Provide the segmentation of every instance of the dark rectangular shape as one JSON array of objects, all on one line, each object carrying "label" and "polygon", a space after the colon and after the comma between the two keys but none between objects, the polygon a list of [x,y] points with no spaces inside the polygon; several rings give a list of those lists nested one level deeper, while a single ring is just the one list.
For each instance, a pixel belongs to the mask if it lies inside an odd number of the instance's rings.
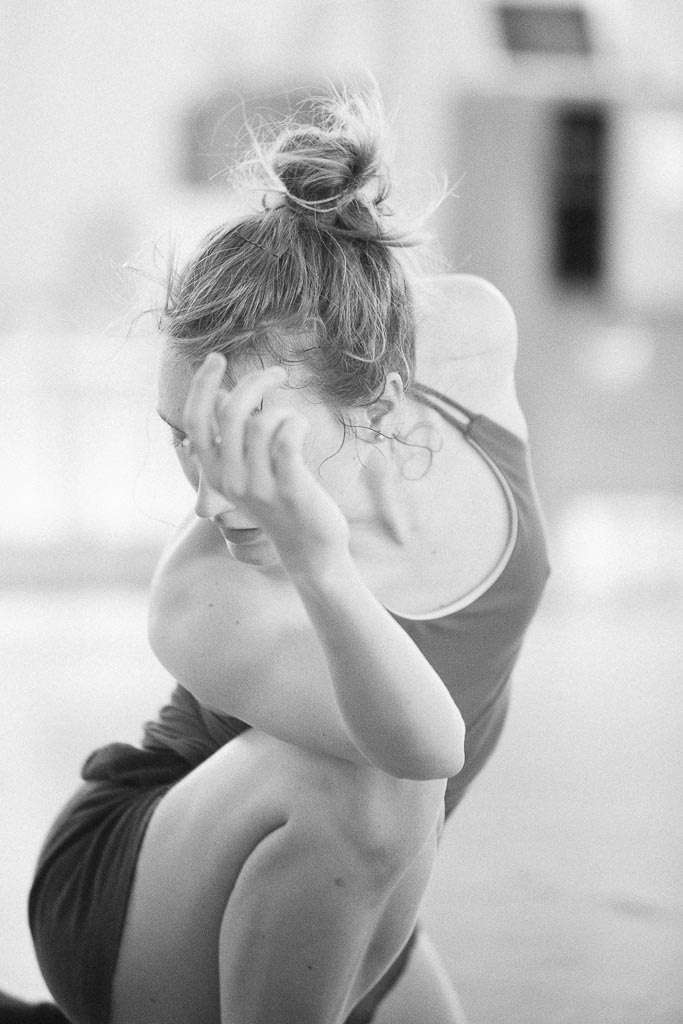
[{"label": "dark rectangular shape", "polygon": [[603,270],[604,203],[606,186],[607,140],[608,119],[606,110],[598,105],[559,108],[555,115],[555,133],[554,164],[552,176],[552,222],[554,267],[556,279],[565,283],[598,284]]},{"label": "dark rectangular shape", "polygon": [[523,5],[504,3],[497,7],[507,49],[513,53],[562,54],[577,54],[587,56],[592,53],[585,8],[580,5]]}]

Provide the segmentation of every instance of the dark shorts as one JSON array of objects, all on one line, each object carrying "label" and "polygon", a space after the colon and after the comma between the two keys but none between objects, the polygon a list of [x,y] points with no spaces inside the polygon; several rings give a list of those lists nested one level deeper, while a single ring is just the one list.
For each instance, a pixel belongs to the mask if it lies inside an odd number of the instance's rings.
[{"label": "dark shorts", "polygon": [[[54,999],[73,1024],[109,1024],[113,979],[139,851],[150,817],[159,800],[171,786],[191,770],[186,761],[169,751],[164,757],[119,743],[95,752],[82,771],[85,782],[57,818],[42,849],[29,899],[29,921],[39,965]],[[369,1024],[379,1003],[403,973],[415,939],[414,934],[391,968],[348,1019],[348,1024]]]}]

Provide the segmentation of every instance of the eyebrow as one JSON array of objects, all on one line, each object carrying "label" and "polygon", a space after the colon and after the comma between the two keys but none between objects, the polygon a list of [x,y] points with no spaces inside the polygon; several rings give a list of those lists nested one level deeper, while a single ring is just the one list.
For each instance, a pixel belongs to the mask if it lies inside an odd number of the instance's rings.
[{"label": "eyebrow", "polygon": [[159,417],[174,431],[180,434],[185,434],[184,430],[179,427],[168,419],[158,408],[156,411]]}]

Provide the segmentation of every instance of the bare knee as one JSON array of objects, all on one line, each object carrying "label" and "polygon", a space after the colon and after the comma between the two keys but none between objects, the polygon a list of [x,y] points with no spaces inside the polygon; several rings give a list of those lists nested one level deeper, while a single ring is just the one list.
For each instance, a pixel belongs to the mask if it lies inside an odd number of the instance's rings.
[{"label": "bare knee", "polygon": [[290,766],[293,789],[285,796],[289,803],[288,820],[294,833],[304,837],[310,844],[334,842],[360,870],[365,870],[370,881],[374,880],[382,887],[403,872],[421,852],[428,841],[434,841],[442,820],[445,780],[418,781],[398,779],[374,769],[289,748],[288,756],[298,762]]},{"label": "bare knee", "polygon": [[[438,829],[443,813],[444,780],[419,781],[398,779],[371,768],[308,751],[250,729],[189,776],[178,788],[185,787],[182,803],[169,815],[177,836],[179,830],[193,846],[198,834],[204,836],[203,848],[220,876],[224,860],[231,880],[235,861],[245,858],[274,830],[280,831],[278,846],[285,856],[290,847],[294,858],[302,850],[324,857],[331,847],[372,882],[385,887],[408,867]],[[239,792],[240,829],[235,829],[236,779]]]}]

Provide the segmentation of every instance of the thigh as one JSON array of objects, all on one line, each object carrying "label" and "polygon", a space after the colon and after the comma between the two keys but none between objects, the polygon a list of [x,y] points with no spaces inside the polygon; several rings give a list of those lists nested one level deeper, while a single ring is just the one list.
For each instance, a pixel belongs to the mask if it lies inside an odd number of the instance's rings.
[{"label": "thigh", "polygon": [[[387,891],[424,848],[429,835],[434,846],[434,822],[442,805],[444,785],[396,780],[377,771],[303,750],[251,729],[230,742],[173,787],[159,803],[151,817],[139,855],[113,984],[111,1024],[175,1024],[218,1024],[220,995],[219,950],[225,950],[225,913],[237,882],[249,878],[255,902],[263,899],[264,888],[252,876],[263,859],[263,850],[276,849],[276,865],[283,840],[290,860],[294,856],[296,880],[288,897],[290,905],[300,892],[299,917],[306,912],[315,883],[329,887],[330,862],[345,861],[355,885],[345,904],[367,918],[363,933],[372,942],[371,918],[379,918]],[[321,860],[327,871],[323,879],[315,875]],[[273,886],[273,868],[270,864],[269,884]]]},{"label": "thigh", "polygon": [[418,912],[433,869],[436,851],[436,835],[433,842],[427,843],[387,898],[383,912],[379,918],[371,941],[368,946],[363,964],[358,976],[355,990],[350,991],[346,1011],[346,1024],[374,1024],[379,1007],[383,1007],[403,979],[410,966],[416,948],[420,942],[420,934],[416,930]]},{"label": "thigh", "polygon": [[149,822],[139,856],[113,983],[111,1024],[143,1023],[160,1019],[160,1003],[173,1006],[175,1020],[204,1024],[219,1024],[218,948],[221,923],[229,896],[245,861],[262,840],[286,821],[283,762],[287,759],[286,745],[252,729],[231,741],[172,788],[158,804]]},{"label": "thigh", "polygon": [[381,1003],[373,1019],[373,1024],[421,1024],[425,1021],[435,1024],[466,1024],[466,1018],[458,996],[448,974],[435,948],[424,932],[420,931],[404,971],[396,984]]}]

